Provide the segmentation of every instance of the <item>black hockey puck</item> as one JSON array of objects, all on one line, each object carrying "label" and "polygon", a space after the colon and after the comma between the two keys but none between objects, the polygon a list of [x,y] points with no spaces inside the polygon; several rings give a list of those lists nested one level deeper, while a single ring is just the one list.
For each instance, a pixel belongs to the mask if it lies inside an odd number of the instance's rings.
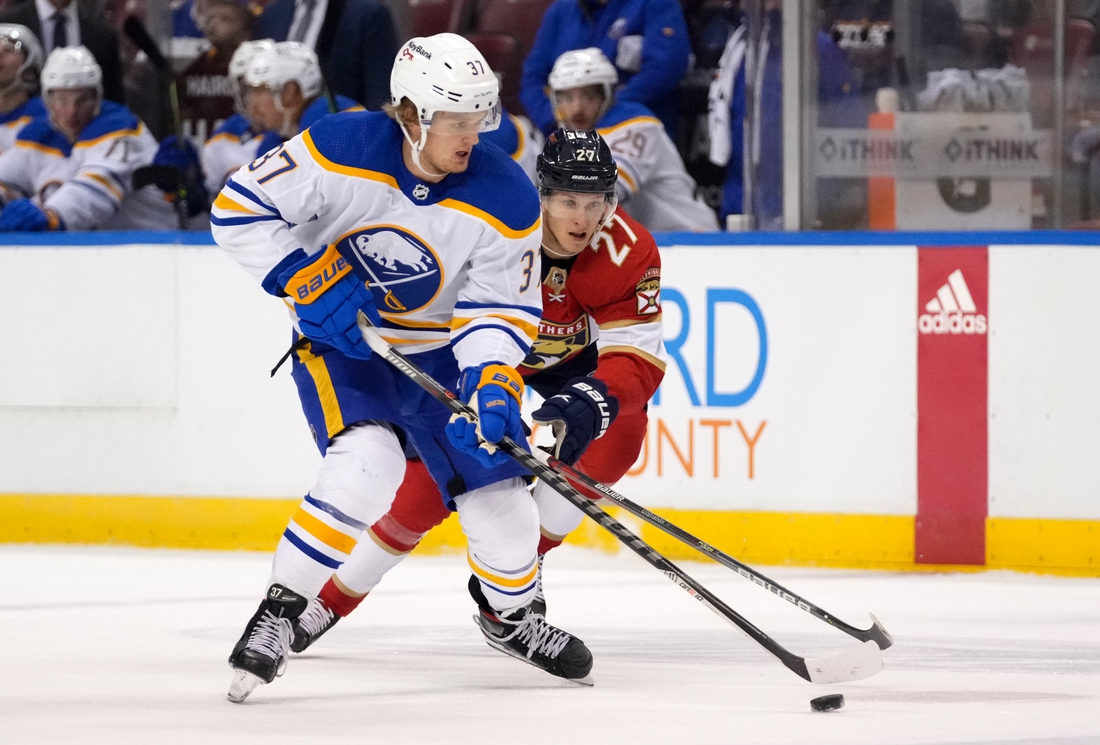
[{"label": "black hockey puck", "polygon": [[844,698],[842,694],[833,694],[816,698],[811,700],[810,704],[812,711],[822,712],[835,711],[841,709],[845,704]]}]

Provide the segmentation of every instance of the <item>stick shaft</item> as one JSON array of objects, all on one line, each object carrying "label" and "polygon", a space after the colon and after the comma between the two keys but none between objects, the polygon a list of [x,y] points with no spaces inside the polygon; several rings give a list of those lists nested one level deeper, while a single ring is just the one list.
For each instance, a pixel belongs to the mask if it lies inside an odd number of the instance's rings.
[{"label": "stick shaft", "polygon": [[738,573],[738,574],[847,634],[862,641],[872,640],[883,650],[893,645],[893,638],[876,621],[870,629],[861,629],[850,625],[770,579],[759,572],[623,496],[604,484],[580,472],[552,456],[546,456],[546,465],[569,479],[582,484],[622,507],[635,516]]},{"label": "stick shaft", "polygon": [[[743,632],[782,662],[787,668],[807,681],[824,682],[813,678],[806,659],[792,653],[727,605],[696,581],[597,506],[595,502],[583,496],[572,487],[565,478],[537,459],[524,448],[506,436],[497,445],[534,475],[543,480],[558,493],[617,538],[621,542],[712,611]],[[360,323],[364,338],[374,351],[429,393],[452,412],[476,422],[477,414],[449,390],[423,371],[405,355],[389,346],[372,328],[366,325],[361,314]]]}]

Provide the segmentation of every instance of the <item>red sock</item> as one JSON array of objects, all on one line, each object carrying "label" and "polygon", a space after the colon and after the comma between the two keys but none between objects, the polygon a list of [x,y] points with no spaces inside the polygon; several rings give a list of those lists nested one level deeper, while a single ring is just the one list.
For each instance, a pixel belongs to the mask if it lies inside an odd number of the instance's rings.
[{"label": "red sock", "polygon": [[340,590],[336,585],[333,578],[330,578],[323,587],[318,596],[325,606],[337,616],[342,617],[349,615],[362,601],[367,596],[353,597]]},{"label": "red sock", "polygon": [[551,539],[544,535],[540,535],[540,539],[537,551],[540,554],[545,554],[550,550],[562,544],[563,539]]}]

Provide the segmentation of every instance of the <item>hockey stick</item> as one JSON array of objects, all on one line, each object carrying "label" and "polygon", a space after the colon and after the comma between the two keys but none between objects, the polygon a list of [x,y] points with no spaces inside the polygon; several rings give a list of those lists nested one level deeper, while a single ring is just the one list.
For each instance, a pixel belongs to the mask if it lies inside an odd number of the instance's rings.
[{"label": "hockey stick", "polygon": [[628,499],[604,484],[580,472],[536,447],[534,455],[543,463],[560,474],[593,490],[622,507],[633,515],[706,555],[740,575],[860,641],[872,641],[883,651],[893,644],[892,637],[873,614],[869,614],[873,623],[870,629],[861,629],[850,625],[766,577],[750,567]]},{"label": "hockey stick", "polygon": [[[865,641],[857,648],[828,657],[811,659],[793,654],[731,608],[601,509],[591,500],[580,494],[561,475],[542,463],[510,438],[505,437],[496,445],[609,532],[625,545],[712,611],[742,631],[776,657],[791,671],[811,683],[839,683],[863,679],[878,673],[883,667],[881,651],[873,641]],[[476,422],[477,414],[454,394],[428,375],[406,356],[393,348],[370,326],[364,314],[360,313],[359,324],[363,337],[372,350],[408,377],[454,413]]]},{"label": "hockey stick", "polygon": [[[144,53],[161,78],[167,80],[169,100],[172,115],[173,131],[177,139],[177,147],[183,149],[183,133],[176,82],[170,64],[148,32],[141,20],[133,15],[129,15],[123,23],[123,31],[136,47]],[[184,171],[173,166],[161,166],[150,165],[136,169],[133,178],[133,186],[135,190],[154,183],[164,191],[176,193],[175,207],[180,230],[186,230],[188,222],[186,205],[188,178]]]}]

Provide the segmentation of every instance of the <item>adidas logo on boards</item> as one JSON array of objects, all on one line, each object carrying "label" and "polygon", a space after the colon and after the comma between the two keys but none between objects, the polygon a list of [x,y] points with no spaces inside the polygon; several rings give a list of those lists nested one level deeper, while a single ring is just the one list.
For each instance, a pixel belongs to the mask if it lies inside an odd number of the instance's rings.
[{"label": "adidas logo on boards", "polygon": [[960,270],[956,270],[948,277],[948,282],[941,287],[934,298],[925,305],[926,312],[918,317],[918,331],[923,334],[985,334],[987,330],[987,320],[985,315],[976,313],[977,309]]}]

